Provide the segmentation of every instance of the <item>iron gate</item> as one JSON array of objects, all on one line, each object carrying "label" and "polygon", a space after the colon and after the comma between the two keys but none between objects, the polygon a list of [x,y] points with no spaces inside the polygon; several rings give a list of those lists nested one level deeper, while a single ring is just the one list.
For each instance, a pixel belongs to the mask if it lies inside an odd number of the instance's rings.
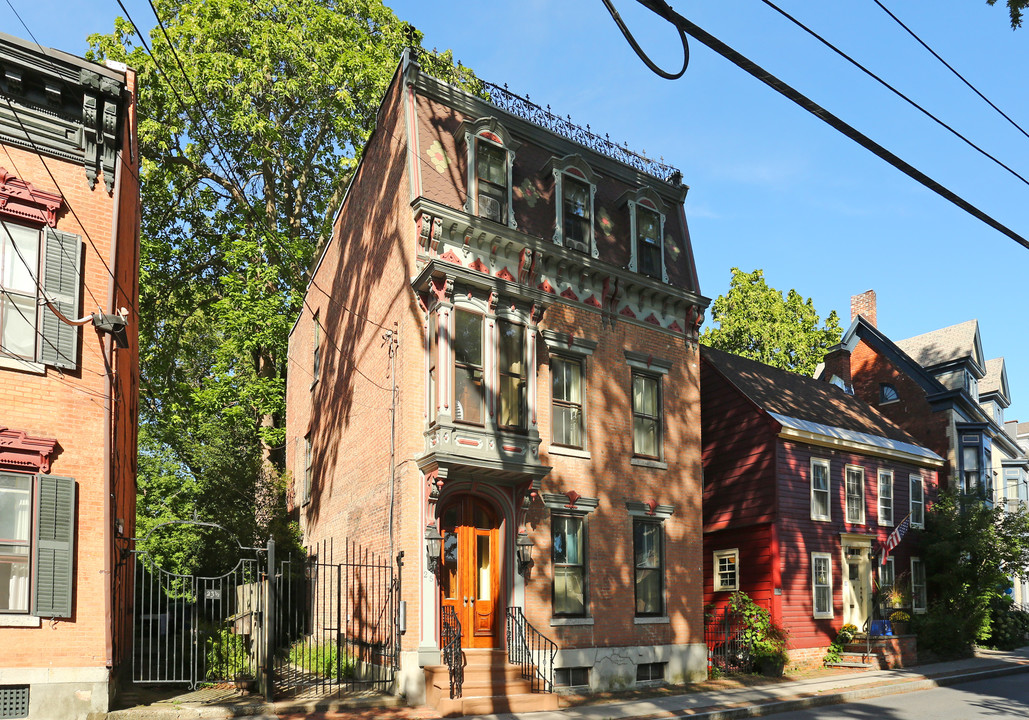
[{"label": "iron gate", "polygon": [[727,607],[715,611],[705,618],[705,640],[708,650],[709,668],[715,668],[724,673],[738,673],[751,671],[753,664],[750,653],[750,644],[743,639],[743,632],[746,628],[746,619],[742,614],[734,612]]},{"label": "iron gate", "polygon": [[[401,627],[400,576],[403,552],[393,562],[349,542],[345,546],[342,563],[333,561],[333,543],[327,543],[299,558],[276,559],[273,540],[264,549],[239,546],[240,554],[233,568],[220,575],[182,575],[163,570],[145,550],[135,548],[131,539],[121,553],[118,571],[121,628],[114,634],[120,646],[115,651],[123,664],[130,663],[133,683],[182,685],[193,689],[205,683],[230,683],[258,690],[268,698],[342,694],[357,689],[392,690],[398,664]],[[180,524],[220,527],[211,523],[175,523]]]}]

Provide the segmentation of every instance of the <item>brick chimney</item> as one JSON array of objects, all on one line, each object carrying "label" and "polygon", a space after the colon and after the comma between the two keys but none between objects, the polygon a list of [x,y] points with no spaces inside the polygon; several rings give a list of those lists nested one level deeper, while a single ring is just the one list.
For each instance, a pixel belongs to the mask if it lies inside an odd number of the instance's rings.
[{"label": "brick chimney", "polygon": [[851,297],[851,321],[861,314],[872,327],[877,327],[877,307],[875,291],[871,289],[861,294],[857,295]]},{"label": "brick chimney", "polygon": [[825,382],[831,382],[834,376],[838,377],[845,384],[844,391],[853,395],[851,369],[851,353],[841,343],[832,347],[823,358],[824,368],[821,377]]}]

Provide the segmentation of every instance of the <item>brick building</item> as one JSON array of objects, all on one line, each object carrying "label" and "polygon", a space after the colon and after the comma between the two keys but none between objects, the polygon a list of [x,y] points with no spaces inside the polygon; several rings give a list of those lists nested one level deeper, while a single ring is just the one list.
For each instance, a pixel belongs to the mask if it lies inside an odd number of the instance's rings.
[{"label": "brick building", "polygon": [[792,664],[820,666],[826,649],[844,624],[854,624],[863,635],[885,614],[876,604],[875,588],[895,587],[906,597],[905,609],[918,613],[926,611],[925,569],[912,536],[907,535],[884,557],[886,538],[907,519],[911,527],[924,527],[926,509],[936,495],[937,473],[944,460],[846,389],[704,346],[701,353],[702,417],[705,480],[704,493],[705,605],[722,609],[734,591],[746,592],[790,632],[789,651]]},{"label": "brick building", "polygon": [[78,718],[106,710],[114,688],[115,654],[115,536],[132,534],[134,522],[138,377],[137,323],[139,210],[134,109],[134,74],[124,67],[102,66],[0,33],[0,649],[0,703],[5,717]]},{"label": "brick building", "polygon": [[[468,663],[506,647],[505,622],[520,615],[557,645],[555,683],[620,688],[640,681],[697,679],[706,675],[701,588],[701,479],[697,332],[708,300],[700,296],[683,206],[686,190],[678,172],[601,139],[494,85],[475,95],[428,75],[408,53],[382,101],[374,129],[307,291],[304,310],[291,333],[287,401],[287,463],[294,479],[294,500],[307,543],[346,537],[380,550],[405,551],[404,598],[407,610],[400,691],[419,701],[439,659],[442,612],[458,618]],[[464,696],[510,694],[510,688],[476,688],[466,682]],[[427,536],[443,539],[439,561],[427,557]]]}]

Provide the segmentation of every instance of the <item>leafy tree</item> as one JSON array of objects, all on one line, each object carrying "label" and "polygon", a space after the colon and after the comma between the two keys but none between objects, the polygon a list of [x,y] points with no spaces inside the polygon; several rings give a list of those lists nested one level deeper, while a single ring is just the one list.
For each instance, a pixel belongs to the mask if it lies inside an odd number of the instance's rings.
[{"label": "leafy tree", "polygon": [[[1021,27],[1023,10],[1029,5],[1029,0],[1005,0],[1009,10],[1010,21],[1012,29],[1016,29]],[[997,0],[986,0],[988,5],[992,6],[996,4]]]},{"label": "leafy tree", "polygon": [[734,266],[729,291],[715,300],[711,307],[712,320],[718,323],[718,327],[708,326],[701,335],[701,342],[712,347],[756,360],[778,368],[811,375],[829,348],[839,342],[842,335],[836,312],[831,310],[823,326],[810,298],[806,300],[792,288],[785,298],[781,292],[768,286],[760,269],[747,274]]},{"label": "leafy tree", "polygon": [[926,566],[926,577],[931,599],[928,615],[920,621],[919,644],[945,655],[966,654],[975,643],[986,640],[991,634],[991,605],[997,605],[1005,596],[1011,577],[1024,576],[1029,572],[1029,513],[1023,508],[1010,512],[999,506],[989,508],[978,496],[959,496],[946,491],[928,512],[919,551]]},{"label": "leafy tree", "polygon": [[[142,193],[140,313],[141,376],[140,531],[159,518],[174,516],[226,522],[246,545],[269,531],[274,512],[254,512],[262,497],[277,499],[284,456],[284,400],[289,330],[301,307],[309,266],[331,232],[332,221],[375,119],[375,112],[406,45],[420,43],[420,34],[377,0],[154,0],[153,7],[162,23],[144,43],[128,21],[118,17],[111,35],[90,35],[90,60],[121,60],[137,70]],[[186,492],[171,504],[151,503],[150,494],[162,501],[172,487]],[[458,68],[458,79],[471,77],[466,68]],[[449,54],[435,63],[450,67]]]}]

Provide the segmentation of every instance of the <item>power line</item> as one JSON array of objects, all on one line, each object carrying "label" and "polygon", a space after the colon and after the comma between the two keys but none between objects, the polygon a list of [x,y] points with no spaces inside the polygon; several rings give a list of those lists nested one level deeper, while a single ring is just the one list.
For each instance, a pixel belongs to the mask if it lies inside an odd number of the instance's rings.
[{"label": "power line", "polygon": [[[662,0],[636,0],[660,17],[688,34],[740,68],[888,163],[924,186],[1024,247],[1029,248],[1029,240],[1020,235],[903,160],[893,153],[741,54],[674,11]],[[610,0],[604,0],[606,6]]]},{"label": "power line", "polygon": [[1003,117],[1020,132],[1029,139],[1029,133],[991,101],[927,44],[895,15],[878,0],[872,0],[940,62],[992,108]]},{"label": "power line", "polygon": [[806,32],[834,52],[916,109],[978,152],[1006,170],[1025,184],[1029,186],[1029,181],[1024,177],[1006,164],[970,140],[958,131],[900,91],[889,83],[844,52],[807,26],[769,0],[760,0],[765,4]]}]

